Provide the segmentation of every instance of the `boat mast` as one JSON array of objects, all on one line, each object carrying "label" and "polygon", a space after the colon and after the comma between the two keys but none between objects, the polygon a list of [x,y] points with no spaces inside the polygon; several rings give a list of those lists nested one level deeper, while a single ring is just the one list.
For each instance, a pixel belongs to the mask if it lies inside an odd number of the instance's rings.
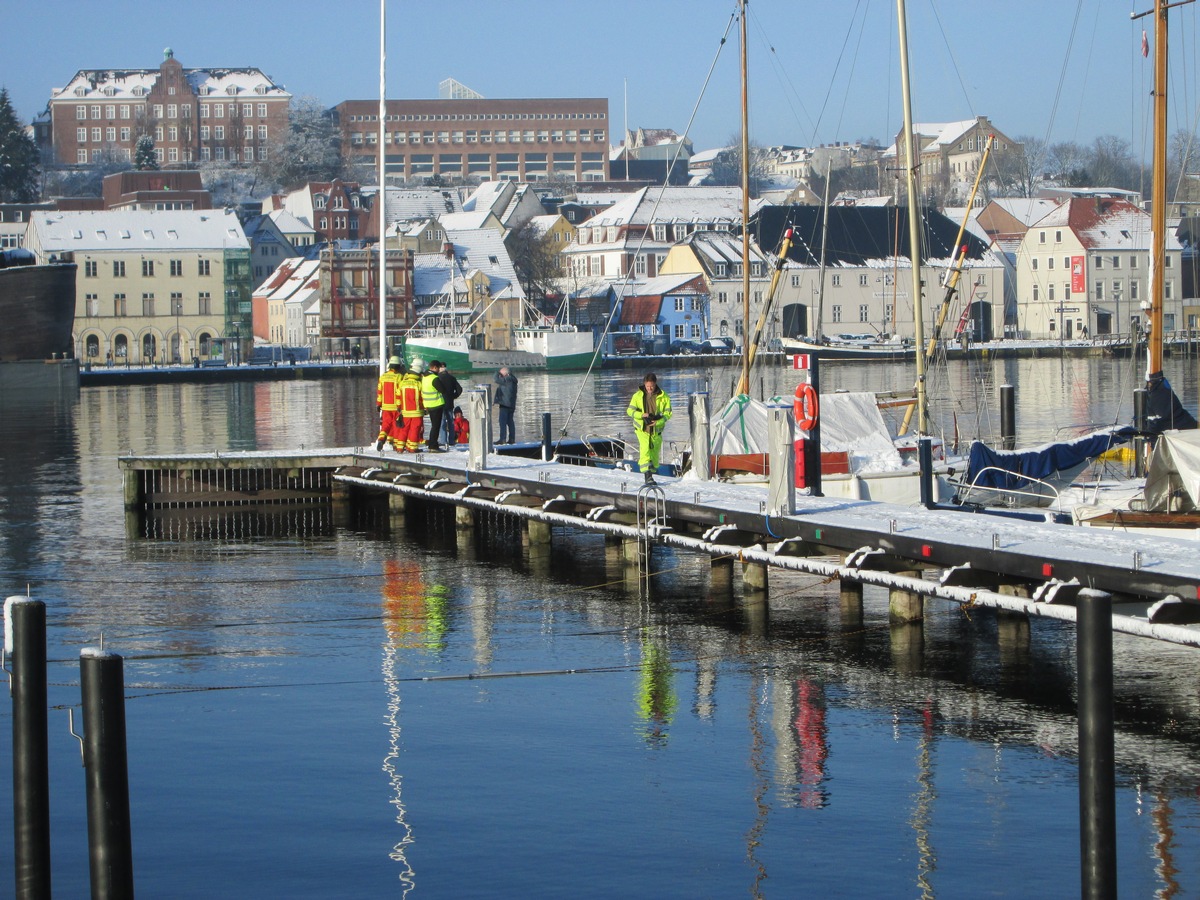
[{"label": "boat mast", "polygon": [[386,372],[388,357],[386,315],[386,295],[387,291],[386,272],[386,183],[385,178],[386,92],[385,69],[386,52],[385,11],[386,0],[380,0],[380,75],[378,164],[379,192],[378,202],[379,210],[379,261],[380,269],[378,290],[380,373]]},{"label": "boat mast", "polygon": [[739,0],[740,19],[741,113],[742,236],[743,303],[742,368],[740,383],[748,389],[750,381],[750,311],[749,194],[749,155],[747,61],[747,38],[746,9],[748,0]]},{"label": "boat mast", "polygon": [[1155,0],[1155,58],[1154,83],[1151,218],[1150,297],[1151,305],[1148,312],[1147,369],[1146,379],[1162,375],[1163,335],[1163,301],[1165,266],[1166,224],[1166,169],[1168,10],[1167,0]]},{"label": "boat mast", "polygon": [[[912,290],[914,321],[914,341],[918,349],[924,345],[924,338],[920,268],[920,219],[918,206],[917,177],[918,156],[914,138],[910,84],[905,0],[897,0],[902,93],[904,113],[904,137],[907,157],[906,182],[908,197],[908,223],[912,272]],[[926,432],[928,423],[926,397],[925,368],[923,356],[919,351],[916,355],[916,391],[917,429],[918,435]]]},{"label": "boat mast", "polygon": [[826,252],[828,241],[828,226],[832,154],[827,163],[825,191],[822,219],[822,238],[819,265],[816,323],[814,330],[814,340],[819,345],[822,337],[823,305],[823,293],[825,284],[826,264]]}]

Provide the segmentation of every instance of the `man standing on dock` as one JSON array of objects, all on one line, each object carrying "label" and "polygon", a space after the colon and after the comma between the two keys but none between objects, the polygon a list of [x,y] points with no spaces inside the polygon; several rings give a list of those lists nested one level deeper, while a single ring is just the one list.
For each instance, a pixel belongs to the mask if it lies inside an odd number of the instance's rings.
[{"label": "man standing on dock", "polygon": [[386,442],[390,441],[397,452],[401,452],[404,445],[400,424],[397,420],[399,416],[400,383],[404,375],[403,363],[400,357],[392,356],[389,360],[387,370],[380,375],[377,388],[377,407],[380,413],[380,428],[376,446],[377,453],[382,451]]},{"label": "man standing on dock", "polygon": [[654,484],[653,473],[658,469],[663,438],[662,434],[666,424],[673,414],[669,396],[658,387],[656,374],[648,372],[644,377],[642,386],[632,396],[627,411],[633,421],[639,444],[640,452],[639,464],[645,476],[645,484]]},{"label": "man standing on dock", "polygon": [[456,437],[454,419],[452,412],[456,401],[462,393],[462,388],[458,380],[451,372],[447,365],[443,363],[434,363],[439,367],[437,371],[438,375],[438,381],[444,399],[443,416],[443,428],[442,441],[445,446],[453,446],[456,442]]},{"label": "man standing on dock", "polygon": [[442,452],[444,448],[439,445],[439,440],[441,436],[443,415],[446,409],[446,403],[443,387],[439,377],[442,366],[441,361],[434,360],[429,363],[429,371],[421,376],[422,398],[430,419],[430,430],[427,447],[428,451],[435,452]]},{"label": "man standing on dock", "polygon": [[499,409],[498,417],[499,421],[499,438],[497,444],[513,444],[515,440],[515,426],[514,415],[517,398],[518,380],[510,371],[508,366],[500,367],[494,379],[495,385],[495,403]]}]

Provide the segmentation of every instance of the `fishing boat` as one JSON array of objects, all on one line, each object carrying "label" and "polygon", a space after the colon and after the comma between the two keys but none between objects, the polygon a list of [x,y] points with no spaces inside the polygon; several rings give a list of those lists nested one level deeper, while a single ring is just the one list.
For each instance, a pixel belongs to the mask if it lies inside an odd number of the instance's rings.
[{"label": "fishing boat", "polygon": [[915,358],[916,350],[914,342],[908,339],[889,334],[837,334],[822,336],[818,338],[794,337],[784,337],[779,340],[784,354],[819,353],[822,361],[834,362],[841,361],[910,361]]}]

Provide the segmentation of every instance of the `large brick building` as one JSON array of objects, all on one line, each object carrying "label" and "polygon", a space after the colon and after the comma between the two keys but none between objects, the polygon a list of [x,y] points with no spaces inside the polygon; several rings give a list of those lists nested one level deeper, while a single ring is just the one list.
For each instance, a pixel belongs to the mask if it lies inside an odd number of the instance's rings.
[{"label": "large brick building", "polygon": [[[607,99],[468,99],[387,101],[385,126],[386,174],[396,180],[422,181],[435,175],[452,184],[470,177],[486,180],[538,181],[557,176],[580,181],[596,181],[608,179],[608,142],[610,131]],[[342,134],[344,156],[377,168],[380,130],[378,100],[347,100],[334,107],[335,120]]]},{"label": "large brick building", "polygon": [[270,145],[286,133],[291,95],[256,68],[184,69],[168,48],[161,66],[151,69],[79,70],[66,86],[53,91],[48,107],[50,127],[38,133],[49,136],[55,160],[66,165],[94,164],[107,157],[131,160],[139,137],[150,134],[161,166],[186,165],[208,160],[239,162],[267,159]]}]

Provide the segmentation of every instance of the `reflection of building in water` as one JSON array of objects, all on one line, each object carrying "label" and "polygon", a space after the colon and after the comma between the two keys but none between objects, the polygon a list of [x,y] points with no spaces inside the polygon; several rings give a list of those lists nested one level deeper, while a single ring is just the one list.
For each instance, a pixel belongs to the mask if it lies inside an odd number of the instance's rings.
[{"label": "reflection of building in water", "polygon": [[829,796],[823,785],[825,778],[825,764],[828,754],[828,732],[826,720],[826,701],[824,685],[806,677],[795,678],[781,678],[774,681],[772,728],[775,735],[776,757],[775,763],[777,782],[790,788],[783,792],[786,805],[813,809],[825,806]]},{"label": "reflection of building in water", "polygon": [[639,670],[637,703],[638,715],[648,724],[642,733],[649,743],[665,743],[667,736],[666,729],[673,719],[678,702],[674,689],[670,653],[662,637],[655,635],[651,629],[642,629],[641,641],[642,659]]},{"label": "reflection of building in water", "polygon": [[390,782],[393,794],[391,802],[396,809],[396,821],[400,827],[400,837],[389,853],[390,858],[400,865],[399,879],[402,884],[401,897],[406,896],[415,885],[415,873],[406,856],[408,846],[413,842],[412,829],[407,820],[407,812],[402,798],[403,777],[395,766],[400,754],[400,741],[401,737],[400,714],[401,698],[397,667],[398,646],[389,639],[383,646],[382,673],[388,697],[386,718],[389,734],[388,751],[383,761],[382,767]]},{"label": "reflection of building in water", "polygon": [[448,591],[444,586],[436,585],[426,588],[421,566],[415,562],[398,560],[385,560],[384,565],[383,597],[384,601],[384,622],[392,644],[397,647],[440,649],[444,646],[444,637],[447,630],[446,610]]}]

